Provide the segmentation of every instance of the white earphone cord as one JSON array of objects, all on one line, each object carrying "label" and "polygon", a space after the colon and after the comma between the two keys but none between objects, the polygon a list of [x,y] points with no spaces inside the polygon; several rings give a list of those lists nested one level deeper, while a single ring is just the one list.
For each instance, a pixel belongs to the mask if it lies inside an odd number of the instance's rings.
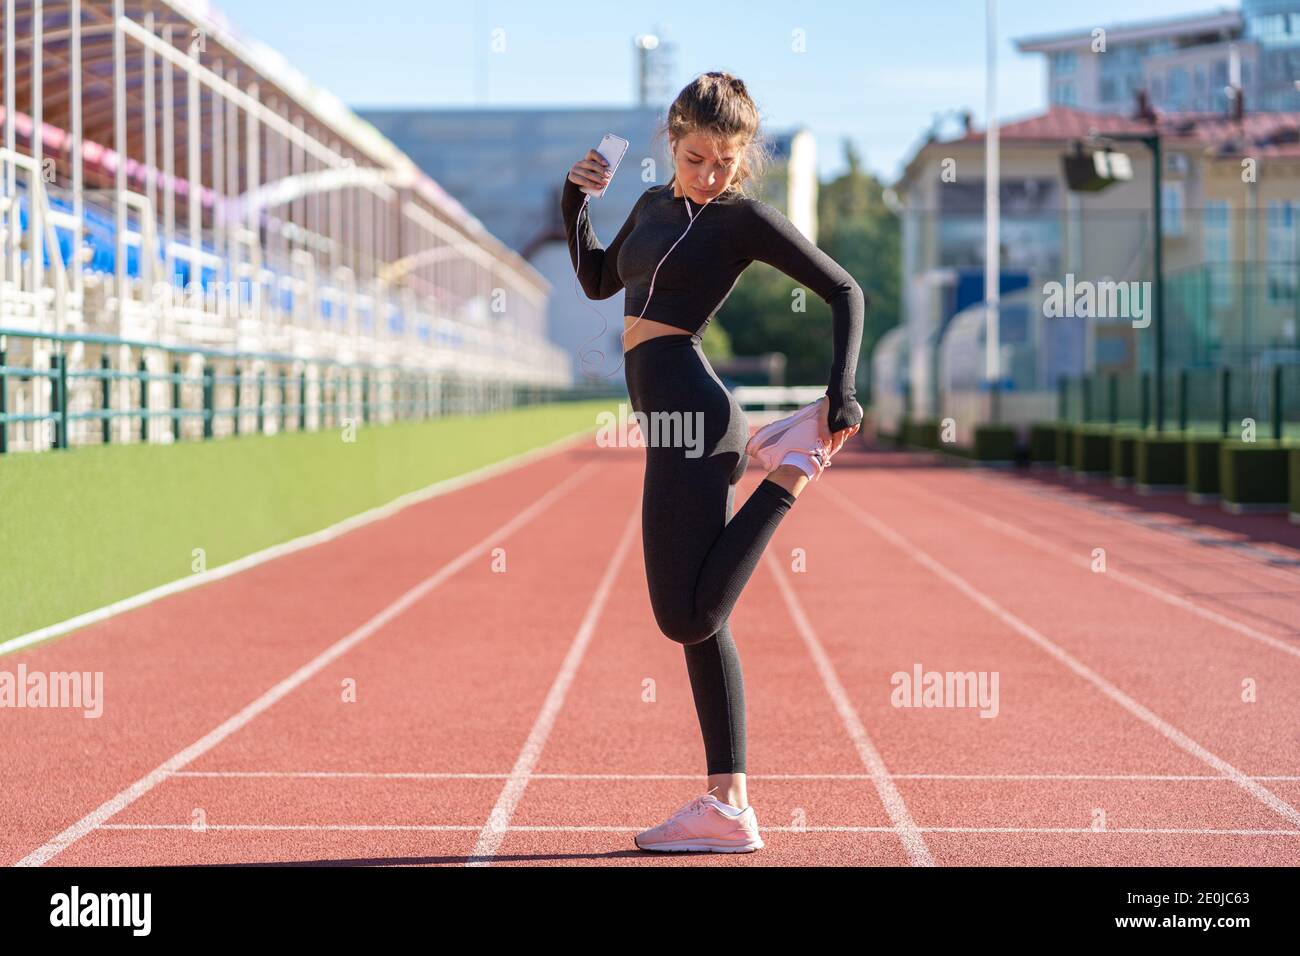
[{"label": "white earphone cord", "polygon": [[[687,234],[700,213],[692,213],[688,197],[683,195],[690,221],[680,237],[674,243],[660,260],[652,276],[647,298],[641,313],[633,323],[619,335],[621,344],[625,336],[644,316],[650,300],[653,294],[654,282],[660,267],[676,246]],[[580,225],[582,213],[587,212],[591,197],[589,193],[581,206],[575,221],[575,249],[578,265],[575,271],[575,294],[577,290],[577,282],[580,271],[580,251],[581,247],[580,236]],[[604,352],[598,349],[592,349],[598,353],[604,358]],[[701,213],[708,203],[701,206]],[[620,368],[623,363],[620,359]],[[590,222],[589,211],[588,222]],[[602,321],[605,321],[602,314]],[[614,372],[618,371],[617,367]]]}]

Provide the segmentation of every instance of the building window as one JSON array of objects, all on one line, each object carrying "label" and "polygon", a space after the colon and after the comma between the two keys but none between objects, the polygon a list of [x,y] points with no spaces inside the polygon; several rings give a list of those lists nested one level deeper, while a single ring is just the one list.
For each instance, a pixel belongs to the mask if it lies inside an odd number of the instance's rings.
[{"label": "building window", "polygon": [[1180,182],[1164,182],[1162,186],[1162,231],[1165,236],[1180,237],[1185,233],[1184,200],[1184,184]]},{"label": "building window", "polygon": [[1119,100],[1118,85],[1115,77],[1103,77],[1100,82],[1100,100],[1104,103],[1113,103]]},{"label": "building window", "polygon": [[1216,307],[1226,307],[1231,305],[1231,241],[1229,205],[1226,201],[1216,200],[1205,202],[1203,225],[1204,260],[1209,280],[1210,303]]},{"label": "building window", "polygon": [[[1007,173],[1001,180],[999,193],[1002,216],[1002,264],[1006,269],[1024,269],[1033,273],[1054,274],[1060,270],[1062,212],[1060,191],[1055,180],[1048,178],[1016,178]],[[934,266],[942,267],[982,266],[985,252],[984,199],[985,184],[980,177],[948,184],[939,191],[939,209],[934,221],[935,229]]]},{"label": "building window", "polygon": [[1140,70],[1143,57],[1134,44],[1116,44],[1110,46],[1105,54],[1100,57],[1100,69],[1103,75]]},{"label": "building window", "polygon": [[1056,105],[1071,106],[1077,105],[1077,101],[1075,85],[1071,82],[1053,84],[1052,91],[1052,103]]},{"label": "building window", "polygon": [[1267,247],[1268,251],[1267,282],[1269,303],[1275,305],[1294,303],[1297,292],[1297,223],[1300,204],[1292,200],[1271,200],[1267,207]]},{"label": "building window", "polygon": [[1072,76],[1075,72],[1077,59],[1075,51],[1068,50],[1066,51],[1057,51],[1051,55],[1051,67],[1054,77]]},{"label": "building window", "polygon": [[1188,93],[1188,77],[1186,69],[1181,67],[1169,69],[1167,76],[1167,96],[1170,107],[1176,110],[1185,109]]},{"label": "building window", "polygon": [[1264,46],[1284,44],[1290,42],[1293,34],[1300,33],[1300,25],[1294,13],[1290,18],[1290,29],[1288,23],[1288,15],[1284,13],[1278,13],[1252,17],[1247,22],[1247,35],[1256,39]]}]

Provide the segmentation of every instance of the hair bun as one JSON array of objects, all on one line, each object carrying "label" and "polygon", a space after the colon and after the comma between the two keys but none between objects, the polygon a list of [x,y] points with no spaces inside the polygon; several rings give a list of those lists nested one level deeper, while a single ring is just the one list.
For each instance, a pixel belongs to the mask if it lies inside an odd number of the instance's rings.
[{"label": "hair bun", "polygon": [[704,75],[712,79],[725,81],[734,89],[741,92],[745,91],[745,84],[740,78],[724,71],[709,71]]}]

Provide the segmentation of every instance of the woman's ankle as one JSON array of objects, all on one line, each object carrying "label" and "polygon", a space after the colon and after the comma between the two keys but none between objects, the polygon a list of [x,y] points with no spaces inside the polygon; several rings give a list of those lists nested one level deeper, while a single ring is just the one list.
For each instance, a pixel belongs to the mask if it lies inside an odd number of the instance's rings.
[{"label": "woman's ankle", "polygon": [[709,792],[718,800],[736,808],[742,810],[748,805],[746,782],[743,773],[726,775],[710,775],[708,779]]},{"label": "woman's ankle", "polygon": [[797,498],[810,480],[809,476],[797,466],[783,463],[767,475],[767,479],[778,485]]}]

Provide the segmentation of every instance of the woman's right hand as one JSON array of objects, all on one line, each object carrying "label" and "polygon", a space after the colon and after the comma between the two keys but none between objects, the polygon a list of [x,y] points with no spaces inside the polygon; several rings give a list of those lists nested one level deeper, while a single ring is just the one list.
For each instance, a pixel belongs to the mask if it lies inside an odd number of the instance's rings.
[{"label": "woman's right hand", "polygon": [[860,430],[861,422],[832,433],[829,428],[829,399],[824,397],[820,400],[821,406],[819,413],[819,437],[831,455],[835,454],[849,438],[853,437]]},{"label": "woman's right hand", "polygon": [[581,187],[586,187],[596,190],[601,190],[607,185],[612,175],[609,170],[609,164],[597,150],[593,148],[588,151],[586,156],[575,163],[568,174],[568,180]]}]

